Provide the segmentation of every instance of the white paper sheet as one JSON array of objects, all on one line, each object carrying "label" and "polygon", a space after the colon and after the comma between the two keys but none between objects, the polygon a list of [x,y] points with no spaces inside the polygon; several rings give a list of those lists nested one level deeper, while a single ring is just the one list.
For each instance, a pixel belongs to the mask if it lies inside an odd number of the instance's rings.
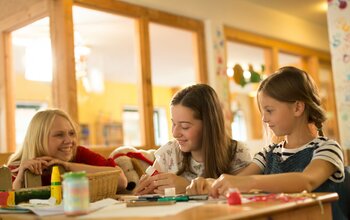
[{"label": "white paper sheet", "polygon": [[93,213],[86,215],[77,217],[80,219],[99,218],[103,219],[106,218],[129,217],[159,217],[178,214],[183,211],[206,203],[202,202],[178,202],[172,205],[155,206],[133,207],[126,207],[126,203],[116,204],[112,205],[101,209]]},{"label": "white paper sheet", "polygon": [[[30,210],[34,213],[39,216],[59,215],[65,214],[64,213],[63,204],[55,206],[43,205],[36,205],[27,203],[24,203],[17,206],[23,208]],[[112,205],[120,202],[116,200],[108,198],[109,199],[104,199],[90,204],[89,213],[93,212],[104,207]]]}]

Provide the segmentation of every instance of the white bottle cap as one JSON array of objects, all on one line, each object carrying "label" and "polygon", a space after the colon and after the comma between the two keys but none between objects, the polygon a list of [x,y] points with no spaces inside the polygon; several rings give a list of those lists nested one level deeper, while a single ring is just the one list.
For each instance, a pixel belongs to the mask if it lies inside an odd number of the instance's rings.
[{"label": "white bottle cap", "polygon": [[165,188],[164,191],[164,195],[167,196],[176,196],[176,191],[175,187],[170,187],[172,188]]}]

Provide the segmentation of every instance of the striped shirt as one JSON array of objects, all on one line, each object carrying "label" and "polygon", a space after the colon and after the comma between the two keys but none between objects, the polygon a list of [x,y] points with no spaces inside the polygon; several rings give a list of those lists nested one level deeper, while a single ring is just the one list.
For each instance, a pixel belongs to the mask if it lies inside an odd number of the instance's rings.
[{"label": "striped shirt", "polygon": [[344,179],[344,162],[342,149],[338,143],[325,137],[318,137],[306,144],[298,148],[291,149],[287,149],[283,147],[286,143],[283,141],[276,145],[277,144],[270,145],[265,148],[261,151],[257,153],[254,157],[252,162],[258,165],[263,173],[266,166],[266,158],[267,152],[273,150],[273,154],[278,155],[283,162],[296,153],[307,148],[314,148],[312,160],[319,159],[327,161],[334,165],[337,169],[337,171],[331,175],[329,179],[334,182],[342,182]]}]

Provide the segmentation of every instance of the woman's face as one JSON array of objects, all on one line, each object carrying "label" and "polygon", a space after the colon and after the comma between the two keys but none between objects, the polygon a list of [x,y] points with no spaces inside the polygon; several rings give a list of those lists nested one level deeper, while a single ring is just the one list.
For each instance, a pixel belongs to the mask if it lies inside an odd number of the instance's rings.
[{"label": "woman's face", "polygon": [[67,161],[71,160],[73,156],[74,148],[76,148],[77,138],[75,131],[72,126],[67,119],[64,118],[60,116],[56,116],[53,122],[51,129],[49,133],[48,144],[48,150],[49,156],[65,161]]},{"label": "woman's face", "polygon": [[180,146],[180,150],[184,152],[189,152],[194,151],[201,150],[202,130],[202,121],[198,119],[194,118],[194,111],[187,107],[178,104],[178,105],[171,106],[172,128],[172,133],[174,138],[176,139]]}]

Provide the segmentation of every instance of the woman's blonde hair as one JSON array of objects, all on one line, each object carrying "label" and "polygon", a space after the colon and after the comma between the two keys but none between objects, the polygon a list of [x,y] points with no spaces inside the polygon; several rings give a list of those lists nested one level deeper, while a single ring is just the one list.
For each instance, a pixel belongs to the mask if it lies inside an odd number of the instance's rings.
[{"label": "woman's blonde hair", "polygon": [[[62,117],[69,121],[69,122],[73,128],[75,133],[77,134],[77,127],[76,125],[67,113],[59,109],[49,109],[40,111],[35,114],[30,123],[27,130],[22,147],[9,158],[8,165],[13,165],[18,164],[22,161],[48,155],[48,139],[49,135],[53,122],[57,116]],[[73,155],[75,155],[76,149],[75,147]]]}]

